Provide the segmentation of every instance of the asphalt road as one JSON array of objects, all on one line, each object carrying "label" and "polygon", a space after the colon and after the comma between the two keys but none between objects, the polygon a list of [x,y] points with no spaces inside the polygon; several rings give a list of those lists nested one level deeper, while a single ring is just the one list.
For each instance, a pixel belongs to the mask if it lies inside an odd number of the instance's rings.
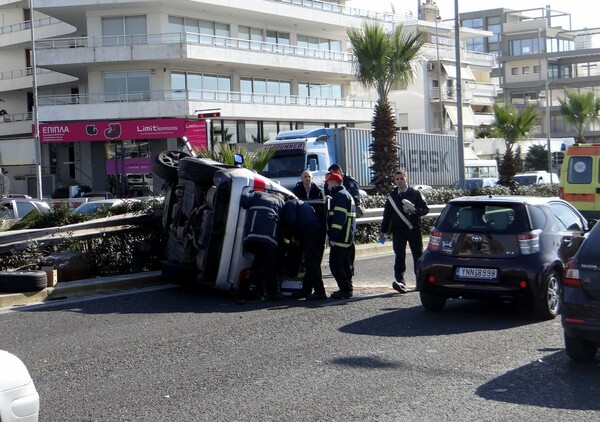
[{"label": "asphalt road", "polygon": [[[586,365],[571,363],[564,351],[559,320],[539,322],[528,309],[514,306],[492,306],[475,302],[453,301],[440,313],[429,313],[421,309],[417,293],[362,295],[350,301],[310,303],[303,301],[236,304],[228,297],[167,287],[34,306],[0,313],[0,348],[13,352],[27,364],[41,397],[41,421],[482,421],[596,420],[599,416],[600,360]],[[385,282],[391,257],[359,260],[356,273],[370,274],[375,285],[378,270]]]}]

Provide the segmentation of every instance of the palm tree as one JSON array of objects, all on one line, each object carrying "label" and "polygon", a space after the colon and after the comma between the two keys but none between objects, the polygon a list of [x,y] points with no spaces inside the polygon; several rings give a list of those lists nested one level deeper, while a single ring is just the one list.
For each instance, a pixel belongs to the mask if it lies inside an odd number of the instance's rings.
[{"label": "palm tree", "polygon": [[576,140],[580,143],[585,143],[584,131],[590,123],[600,120],[600,99],[595,97],[593,92],[582,93],[572,92],[568,92],[565,100],[559,99],[561,113],[565,120],[573,125],[576,131]]},{"label": "palm tree", "polygon": [[412,64],[425,41],[424,33],[419,31],[413,34],[405,34],[402,26],[398,26],[394,32],[385,31],[382,26],[376,23],[364,22],[362,29],[350,28],[346,32],[352,45],[354,73],[358,82],[367,90],[374,88],[378,96],[371,125],[372,129],[373,142],[370,147],[373,175],[372,182],[374,186],[373,193],[388,194],[393,188],[393,174],[398,166],[398,156],[395,142],[396,122],[388,97],[390,91],[397,84],[407,85],[412,81],[414,74]]},{"label": "palm tree", "polygon": [[492,130],[495,135],[504,139],[506,149],[499,170],[499,184],[506,186],[512,187],[514,183],[513,177],[517,172],[517,160],[516,162],[513,148],[518,141],[529,137],[536,122],[537,115],[535,109],[535,105],[531,104],[520,111],[509,104],[503,105],[497,103],[493,104],[494,118],[492,125]]},{"label": "palm tree", "polygon": [[251,152],[238,145],[232,144],[226,144],[220,143],[213,150],[205,149],[194,149],[195,156],[203,158],[209,158],[222,163],[234,166],[235,162],[234,160],[235,154],[241,154],[244,159],[243,167],[253,170],[260,171],[264,169],[264,168],[275,153],[275,150],[270,148],[261,148],[256,151]]}]

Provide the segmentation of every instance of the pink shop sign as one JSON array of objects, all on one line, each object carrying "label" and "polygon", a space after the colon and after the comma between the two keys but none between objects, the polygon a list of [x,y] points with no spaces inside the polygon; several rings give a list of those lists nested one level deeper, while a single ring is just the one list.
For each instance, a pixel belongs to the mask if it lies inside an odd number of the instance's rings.
[{"label": "pink shop sign", "polygon": [[119,158],[115,159],[109,159],[105,161],[105,167],[106,175],[125,174],[138,174],[153,173],[152,162],[151,158],[140,157],[136,158],[129,158],[123,159]]},{"label": "pink shop sign", "polygon": [[171,118],[165,119],[124,120],[52,123],[42,123],[39,130],[41,143],[73,142],[127,140],[172,138],[183,137],[186,132],[186,123],[190,122],[185,118]]}]

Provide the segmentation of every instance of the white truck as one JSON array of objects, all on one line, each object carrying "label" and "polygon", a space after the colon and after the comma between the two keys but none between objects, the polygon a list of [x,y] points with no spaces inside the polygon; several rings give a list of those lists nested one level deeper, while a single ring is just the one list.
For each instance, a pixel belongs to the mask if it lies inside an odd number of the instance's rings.
[{"label": "white truck", "polygon": [[[345,172],[357,180],[360,188],[367,191],[371,189],[372,172],[370,168],[372,164],[369,147],[373,140],[370,129],[348,128],[315,128],[280,132],[274,141],[265,142],[264,146],[276,149],[275,154],[261,174],[289,189],[293,188],[298,181],[303,170],[307,168],[313,170],[313,180],[318,186],[322,186],[329,166],[334,163],[340,164]],[[410,183],[414,185],[451,186],[459,177],[457,136],[401,132],[397,132],[396,137],[399,160],[399,167],[408,170]]]},{"label": "white truck", "polygon": [[371,179],[369,146],[372,141],[370,130],[366,129],[346,128],[315,128],[280,132],[274,141],[265,142],[264,147],[275,149],[275,154],[261,174],[270,179],[278,181],[281,185],[289,189],[293,188],[299,180],[301,173],[307,168],[312,170],[314,183],[322,187],[330,165],[337,163],[341,165],[345,172],[357,180],[362,189],[369,188]]}]

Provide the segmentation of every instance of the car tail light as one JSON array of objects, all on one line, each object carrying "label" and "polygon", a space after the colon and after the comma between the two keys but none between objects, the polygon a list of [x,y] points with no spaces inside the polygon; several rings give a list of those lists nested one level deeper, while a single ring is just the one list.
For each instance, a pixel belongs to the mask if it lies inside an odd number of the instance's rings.
[{"label": "car tail light", "polygon": [[559,187],[559,197],[560,199],[564,199],[564,189],[563,187]]},{"label": "car tail light", "polygon": [[534,230],[532,231],[518,234],[519,247],[521,254],[526,255],[536,253],[540,251],[540,236],[541,230]]},{"label": "car tail light", "polygon": [[578,262],[573,259],[568,261],[563,282],[563,285],[567,287],[572,287],[577,288],[582,286],[581,280],[579,275]]},{"label": "car tail light", "polygon": [[438,230],[434,229],[431,232],[428,245],[428,249],[432,251],[438,251],[440,248],[442,232]]}]

